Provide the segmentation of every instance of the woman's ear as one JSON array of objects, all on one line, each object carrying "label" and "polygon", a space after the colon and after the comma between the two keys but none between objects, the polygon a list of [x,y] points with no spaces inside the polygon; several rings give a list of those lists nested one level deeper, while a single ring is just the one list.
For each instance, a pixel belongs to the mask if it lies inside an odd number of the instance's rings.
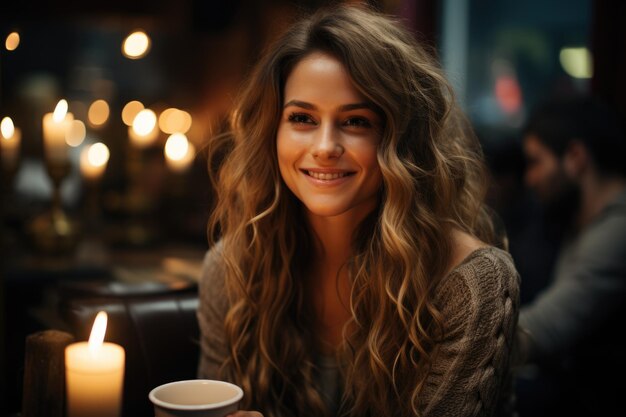
[{"label": "woman's ear", "polygon": [[591,167],[591,159],[588,150],[582,141],[578,139],[574,139],[568,146],[563,157],[563,168],[566,175],[572,179],[578,179]]}]

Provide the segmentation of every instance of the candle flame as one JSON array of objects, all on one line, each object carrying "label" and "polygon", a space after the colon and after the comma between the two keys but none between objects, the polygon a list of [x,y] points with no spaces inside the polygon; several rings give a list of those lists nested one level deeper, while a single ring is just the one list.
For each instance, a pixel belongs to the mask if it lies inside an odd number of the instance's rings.
[{"label": "candle flame", "polygon": [[137,113],[132,124],[132,128],[137,135],[142,136],[148,136],[152,132],[156,125],[157,121],[156,115],[153,111],[148,109],[144,109]]},{"label": "candle flame", "polygon": [[66,100],[62,98],[57,104],[53,113],[53,120],[55,123],[59,123],[64,120],[65,117],[67,113],[68,108],[68,104]]},{"label": "candle flame", "polygon": [[187,137],[183,134],[179,133],[175,133],[170,136],[166,142],[165,147],[165,154],[167,158],[174,160],[179,161],[184,159],[189,149],[189,143]]},{"label": "candle flame", "polygon": [[125,56],[131,59],[137,59],[141,58],[147,54],[149,50],[151,42],[150,37],[144,32],[140,30],[134,32],[127,36],[123,43],[122,47],[122,51]]},{"label": "candle flame", "polygon": [[6,139],[8,139],[12,137],[15,131],[13,122],[11,118],[9,117],[4,117],[0,123],[0,129],[2,136]]},{"label": "candle flame", "polygon": [[88,150],[87,157],[90,164],[94,166],[99,167],[104,165],[108,162],[110,154],[108,147],[104,143],[99,142],[90,146]]},{"label": "candle flame", "polygon": [[90,351],[95,352],[102,346],[107,325],[107,315],[105,311],[100,311],[95,318],[91,333],[89,338],[88,345]]}]

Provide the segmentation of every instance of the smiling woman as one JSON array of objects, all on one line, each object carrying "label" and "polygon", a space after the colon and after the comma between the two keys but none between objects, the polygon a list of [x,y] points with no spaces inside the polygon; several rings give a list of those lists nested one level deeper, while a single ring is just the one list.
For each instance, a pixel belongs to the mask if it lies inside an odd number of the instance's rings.
[{"label": "smiling woman", "polygon": [[213,245],[205,260],[198,315],[202,335],[199,377],[225,379],[243,387],[243,406],[256,412],[239,411],[236,416],[390,416],[488,416],[510,414],[510,361],[518,304],[518,277],[509,254],[496,247],[483,199],[485,187],[481,152],[437,63],[396,20],[359,6],[344,6],[322,11],[293,25],[264,55],[245,84],[232,115],[230,131],[213,139],[208,154],[218,198],[209,229]]},{"label": "smiling woman", "polygon": [[353,217],[356,222],[362,221],[377,205],[382,178],[377,159],[377,150],[381,135],[380,118],[363,96],[354,86],[342,63],[330,55],[321,53],[314,53],[301,60],[294,68],[285,85],[283,117],[279,123],[277,138],[278,163],[281,175],[287,186],[306,208],[307,216],[334,216]]}]

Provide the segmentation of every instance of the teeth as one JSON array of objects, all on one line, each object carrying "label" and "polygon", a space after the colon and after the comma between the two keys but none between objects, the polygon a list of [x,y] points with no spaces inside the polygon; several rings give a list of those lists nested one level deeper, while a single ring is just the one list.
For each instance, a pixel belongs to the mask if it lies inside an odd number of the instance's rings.
[{"label": "teeth", "polygon": [[339,173],[321,173],[312,171],[308,171],[308,175],[309,175],[314,178],[324,180],[331,180],[339,178],[341,178],[348,175],[349,174],[345,172]]}]

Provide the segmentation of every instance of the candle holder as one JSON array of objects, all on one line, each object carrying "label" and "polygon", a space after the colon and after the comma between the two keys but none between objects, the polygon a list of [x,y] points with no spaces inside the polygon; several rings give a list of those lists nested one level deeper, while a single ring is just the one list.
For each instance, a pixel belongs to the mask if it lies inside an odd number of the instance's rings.
[{"label": "candle holder", "polygon": [[84,178],[84,196],[82,218],[82,225],[81,229],[82,235],[76,251],[76,259],[83,263],[94,265],[104,265],[108,262],[109,254],[103,233],[103,222],[101,209],[100,192],[100,180],[97,178]]},{"label": "candle holder", "polygon": [[154,203],[152,198],[145,190],[144,184],[142,183],[145,172],[145,163],[143,149],[136,147],[131,144],[128,149],[127,168],[127,172],[129,180],[129,185],[124,200],[124,207],[128,218],[128,222],[125,229],[125,237],[126,243],[135,246],[143,246],[148,245],[156,239],[156,234],[154,228],[148,223]]},{"label": "candle holder", "polygon": [[45,252],[58,254],[71,252],[76,246],[78,230],[76,223],[69,218],[63,209],[60,189],[63,180],[69,175],[71,167],[69,161],[54,161],[46,160],[46,168],[53,185],[52,203],[50,211],[38,216],[31,225],[31,230],[36,246]]}]

